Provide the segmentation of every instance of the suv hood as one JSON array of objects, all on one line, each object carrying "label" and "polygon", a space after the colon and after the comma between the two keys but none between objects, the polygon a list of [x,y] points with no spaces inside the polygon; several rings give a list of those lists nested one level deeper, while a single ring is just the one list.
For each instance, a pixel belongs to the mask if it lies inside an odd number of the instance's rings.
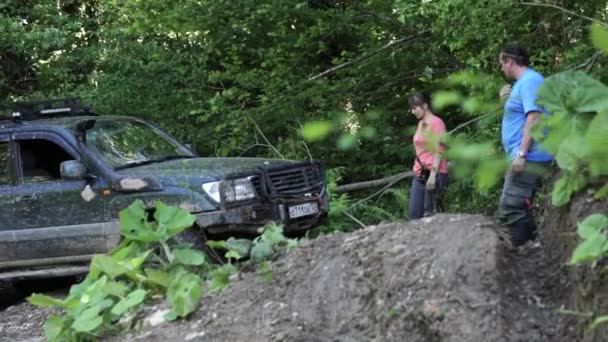
[{"label": "suv hood", "polygon": [[185,181],[190,181],[194,178],[201,180],[208,181],[220,179],[232,174],[244,173],[255,170],[260,167],[266,167],[284,165],[296,163],[295,161],[274,159],[256,158],[195,158],[172,160],[124,169],[117,171],[117,174],[124,176],[137,177],[158,177],[164,183],[175,183]]}]

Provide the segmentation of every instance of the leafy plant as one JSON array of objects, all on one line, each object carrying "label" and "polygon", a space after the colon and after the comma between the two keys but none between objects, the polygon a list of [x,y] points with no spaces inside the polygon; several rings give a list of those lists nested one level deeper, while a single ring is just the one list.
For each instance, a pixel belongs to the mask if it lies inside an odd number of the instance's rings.
[{"label": "leafy plant", "polygon": [[[273,224],[266,227],[263,234],[252,242],[248,240],[231,238],[226,241],[208,241],[209,246],[228,250],[225,255],[229,263],[219,266],[209,264],[205,255],[201,251],[173,242],[173,237],[194,225],[195,217],[185,210],[158,202],[152,210],[146,208],[142,201],[137,200],[119,214],[121,232],[124,238],[121,244],[107,255],[96,255],[91,262],[90,270],[84,281],[72,287],[67,297],[63,300],[40,294],[34,294],[27,299],[32,305],[58,307],[65,310],[65,316],[52,316],[45,322],[44,331],[48,341],[73,341],[90,340],[105,330],[114,329],[116,325],[127,327],[135,318],[134,314],[147,299],[156,294],[166,297],[171,309],[164,319],[170,320],[187,316],[196,310],[207,285],[208,290],[212,292],[221,291],[229,286],[231,276],[238,273],[238,268],[231,263],[248,257],[255,262],[261,262],[271,257],[279,245],[295,246],[298,242],[284,237],[281,227]],[[262,268],[269,268],[268,264],[263,264]],[[266,277],[269,272],[261,271]]]}]

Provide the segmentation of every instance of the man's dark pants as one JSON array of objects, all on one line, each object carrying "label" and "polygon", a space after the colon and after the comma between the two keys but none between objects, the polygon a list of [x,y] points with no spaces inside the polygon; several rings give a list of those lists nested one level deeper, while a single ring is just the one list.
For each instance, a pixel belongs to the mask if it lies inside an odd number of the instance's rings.
[{"label": "man's dark pants", "polygon": [[506,173],[498,210],[498,216],[501,223],[508,227],[511,238],[512,245],[517,246],[525,244],[529,240],[534,239],[536,234],[536,226],[532,212],[532,203],[541,178],[548,174],[550,166],[550,162],[538,162],[526,161],[523,172],[515,172],[509,171]]}]

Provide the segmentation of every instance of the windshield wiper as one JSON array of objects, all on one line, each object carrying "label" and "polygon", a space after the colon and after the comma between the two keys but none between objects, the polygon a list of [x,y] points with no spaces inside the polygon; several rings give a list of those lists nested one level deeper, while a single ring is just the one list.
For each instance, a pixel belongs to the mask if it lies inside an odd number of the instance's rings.
[{"label": "windshield wiper", "polygon": [[145,160],[140,161],[132,162],[122,165],[115,167],[115,170],[119,170],[134,167],[146,165],[156,163],[172,160],[179,159],[186,159],[195,158],[194,156],[182,155],[172,155],[170,156],[166,156],[161,158]]}]

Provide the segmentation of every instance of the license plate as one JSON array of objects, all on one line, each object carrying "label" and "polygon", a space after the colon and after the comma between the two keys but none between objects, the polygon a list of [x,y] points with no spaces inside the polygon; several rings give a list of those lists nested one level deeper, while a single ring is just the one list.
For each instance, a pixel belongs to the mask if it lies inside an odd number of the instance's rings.
[{"label": "license plate", "polygon": [[319,212],[318,202],[308,202],[299,205],[291,206],[287,209],[289,209],[289,217],[292,218],[296,218],[315,214]]}]

